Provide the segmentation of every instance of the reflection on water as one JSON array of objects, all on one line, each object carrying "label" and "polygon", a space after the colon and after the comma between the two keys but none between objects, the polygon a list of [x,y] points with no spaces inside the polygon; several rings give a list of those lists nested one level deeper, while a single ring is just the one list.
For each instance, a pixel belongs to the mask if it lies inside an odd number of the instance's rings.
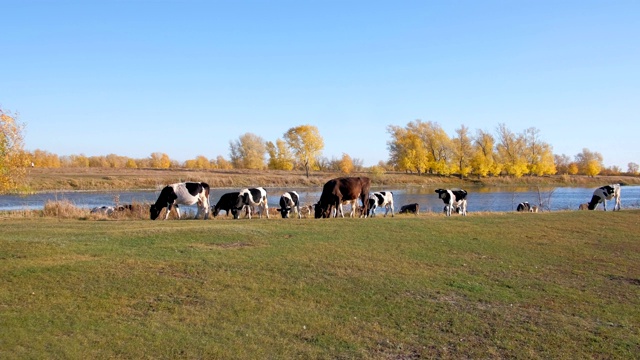
[{"label": "reflection on water", "polygon": [[[495,211],[499,212],[514,211],[520,202],[527,201],[531,204],[542,204],[544,209],[558,210],[577,209],[579,204],[588,202],[592,195],[594,188],[560,187],[536,188],[538,187],[465,187],[468,192],[468,211]],[[0,195],[0,210],[42,209],[46,201],[66,200],[78,207],[85,208],[92,208],[97,206],[134,203],[154,203],[160,191],[110,191],[108,192],[61,192],[41,193],[23,196],[15,195]],[[384,188],[374,187],[371,191],[391,191],[394,196],[395,209],[399,209],[402,205],[412,203],[419,203],[421,211],[442,212],[444,205],[434,192],[436,187],[414,186]],[[300,194],[302,206],[316,203],[320,196],[321,188],[293,188],[267,188],[269,207],[278,207],[280,195],[285,191],[295,190]],[[640,208],[640,186],[623,186],[621,190],[622,208]],[[211,189],[211,201],[214,205],[222,194],[240,189]]]}]

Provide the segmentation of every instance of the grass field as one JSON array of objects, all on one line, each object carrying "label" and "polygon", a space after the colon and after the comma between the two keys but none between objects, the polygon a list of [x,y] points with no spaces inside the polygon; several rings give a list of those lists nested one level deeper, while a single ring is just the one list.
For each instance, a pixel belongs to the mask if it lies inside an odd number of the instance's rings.
[{"label": "grass field", "polygon": [[429,215],[369,219],[187,220],[178,221],[62,219],[52,218],[0,218],[0,359],[61,358],[326,359],[507,358],[522,359],[637,358],[640,351],[640,210],[615,212],[563,212],[532,214],[472,214],[468,217]]}]

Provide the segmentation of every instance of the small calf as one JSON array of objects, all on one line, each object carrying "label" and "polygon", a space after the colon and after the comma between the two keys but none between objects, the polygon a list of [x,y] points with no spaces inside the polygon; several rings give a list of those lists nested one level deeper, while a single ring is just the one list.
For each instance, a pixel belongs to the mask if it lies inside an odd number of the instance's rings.
[{"label": "small calf", "polygon": [[404,205],[401,207],[399,212],[400,214],[405,213],[413,213],[417,215],[419,214],[419,204],[417,203],[412,203],[414,204],[410,204]]}]

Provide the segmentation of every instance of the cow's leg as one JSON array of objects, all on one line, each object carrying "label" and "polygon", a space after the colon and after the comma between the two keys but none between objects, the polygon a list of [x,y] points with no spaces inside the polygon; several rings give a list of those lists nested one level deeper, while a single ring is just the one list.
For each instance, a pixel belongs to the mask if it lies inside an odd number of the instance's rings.
[{"label": "cow's leg", "polygon": [[453,208],[453,204],[451,201],[447,207],[446,217],[447,216],[451,216],[452,208]]},{"label": "cow's leg", "polygon": [[617,207],[618,212],[619,211],[621,210],[621,201],[619,196],[616,196],[615,198],[615,202],[614,211],[615,211]]},{"label": "cow's leg", "polygon": [[264,201],[263,203],[263,207],[265,214],[266,212],[267,219],[271,218],[269,216],[268,205],[266,196],[263,201]]},{"label": "cow's leg", "polygon": [[166,208],[166,212],[165,215],[164,220],[167,220],[169,216],[170,212],[172,208],[172,204],[167,204]]}]

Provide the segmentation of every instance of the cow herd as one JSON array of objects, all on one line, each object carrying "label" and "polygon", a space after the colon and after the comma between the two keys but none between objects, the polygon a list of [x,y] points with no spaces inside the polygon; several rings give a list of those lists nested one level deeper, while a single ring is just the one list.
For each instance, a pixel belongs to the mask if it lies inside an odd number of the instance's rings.
[{"label": "cow herd", "polygon": [[[339,177],[325,182],[318,203],[301,207],[300,197],[296,191],[286,191],[280,197],[278,211],[283,218],[288,218],[293,214],[299,218],[313,213],[315,218],[344,217],[343,205],[351,206],[350,217],[374,217],[378,208],[384,209],[385,218],[389,213],[394,217],[394,207],[393,192],[383,191],[370,193],[371,181],[366,177]],[[263,215],[269,218],[269,211],[266,191],[263,187],[249,188],[223,194],[215,205],[211,207],[209,196],[210,190],[209,185],[203,182],[183,182],[169,185],[162,189],[156,202],[150,206],[150,217],[152,221],[158,218],[162,210],[166,208],[164,219],[168,218],[171,209],[175,209],[178,218],[180,218],[179,205],[197,205],[196,219],[202,215],[207,220],[211,211],[216,218],[223,209],[228,217],[230,213],[235,220],[243,216],[250,219],[257,214],[260,219]],[[434,191],[444,203],[444,213],[450,217],[454,212],[463,216],[467,216],[467,191],[462,189],[439,189]],[[595,189],[590,203],[581,204],[579,208],[593,210],[602,202],[606,212],[606,200],[615,199],[614,210],[620,210],[620,184],[612,184]],[[412,213],[418,215],[420,208],[418,203],[402,205],[398,213]],[[532,205],[525,201],[517,205],[517,212],[538,212],[538,206]]]}]

